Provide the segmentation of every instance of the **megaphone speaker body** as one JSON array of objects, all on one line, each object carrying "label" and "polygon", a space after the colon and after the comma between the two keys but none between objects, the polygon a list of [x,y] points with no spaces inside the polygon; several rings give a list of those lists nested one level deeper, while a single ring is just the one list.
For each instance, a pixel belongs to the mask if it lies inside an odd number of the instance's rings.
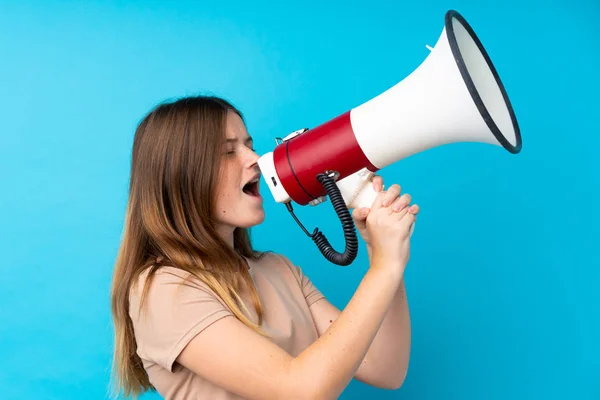
[{"label": "megaphone speaker body", "polygon": [[458,12],[451,10],[446,13],[444,28],[430,54],[411,74],[389,89],[368,101],[312,129],[294,132],[277,145],[275,149],[259,158],[258,164],[275,201],[285,203],[292,201],[301,205],[318,204],[326,193],[324,187],[316,178],[319,173],[331,173],[337,181],[348,207],[370,206],[375,194],[360,196],[362,187],[376,171],[411,155],[434,147],[457,142],[478,142],[501,146],[513,154],[521,151],[521,136],[515,115],[501,80],[485,49],[471,27]]}]

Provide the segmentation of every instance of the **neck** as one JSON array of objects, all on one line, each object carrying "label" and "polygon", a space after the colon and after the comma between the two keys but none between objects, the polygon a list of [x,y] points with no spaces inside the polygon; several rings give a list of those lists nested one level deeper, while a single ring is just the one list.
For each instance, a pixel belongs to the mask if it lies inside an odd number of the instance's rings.
[{"label": "neck", "polygon": [[220,237],[232,248],[234,247],[234,228],[226,226],[221,226],[217,228],[217,231]]}]

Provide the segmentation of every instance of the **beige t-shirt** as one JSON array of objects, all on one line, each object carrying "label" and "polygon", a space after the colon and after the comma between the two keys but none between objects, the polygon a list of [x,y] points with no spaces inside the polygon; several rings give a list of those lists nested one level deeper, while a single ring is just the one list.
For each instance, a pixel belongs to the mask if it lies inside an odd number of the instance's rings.
[{"label": "beige t-shirt", "polygon": [[[138,315],[139,299],[146,275],[142,274],[137,286],[132,289],[130,296],[130,315],[132,319],[137,343],[137,353],[140,357],[151,382],[159,394],[167,400],[185,399],[240,400],[239,396],[226,391],[175,362],[176,358],[193,337],[211,324],[224,317],[233,315],[224,303],[201,281],[194,279],[191,284],[180,285],[188,275],[185,271],[170,267],[162,267],[157,272],[148,291],[142,312]],[[299,267],[294,265],[284,256],[268,252],[260,261],[249,261],[251,274],[263,306],[263,328],[273,341],[291,355],[296,356],[319,337],[309,309],[310,305],[324,297],[305,275]],[[246,302],[247,307],[252,311],[252,302]]]}]

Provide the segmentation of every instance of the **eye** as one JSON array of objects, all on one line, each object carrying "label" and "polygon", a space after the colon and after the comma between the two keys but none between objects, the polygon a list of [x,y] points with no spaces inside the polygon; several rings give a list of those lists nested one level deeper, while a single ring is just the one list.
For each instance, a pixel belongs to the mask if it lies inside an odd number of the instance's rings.
[{"label": "eye", "polygon": [[224,145],[224,153],[227,154],[234,154],[236,149],[235,145],[231,143],[227,143],[225,147]]}]

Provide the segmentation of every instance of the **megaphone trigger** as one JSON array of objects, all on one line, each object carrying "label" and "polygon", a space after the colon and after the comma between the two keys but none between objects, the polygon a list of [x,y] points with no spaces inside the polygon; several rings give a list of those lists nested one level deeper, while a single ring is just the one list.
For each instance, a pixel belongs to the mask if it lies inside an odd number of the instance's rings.
[{"label": "megaphone trigger", "polygon": [[350,209],[367,207],[371,207],[378,194],[373,188],[372,181],[375,173],[366,168],[364,168],[344,178],[337,181],[336,183],[348,208]]}]

